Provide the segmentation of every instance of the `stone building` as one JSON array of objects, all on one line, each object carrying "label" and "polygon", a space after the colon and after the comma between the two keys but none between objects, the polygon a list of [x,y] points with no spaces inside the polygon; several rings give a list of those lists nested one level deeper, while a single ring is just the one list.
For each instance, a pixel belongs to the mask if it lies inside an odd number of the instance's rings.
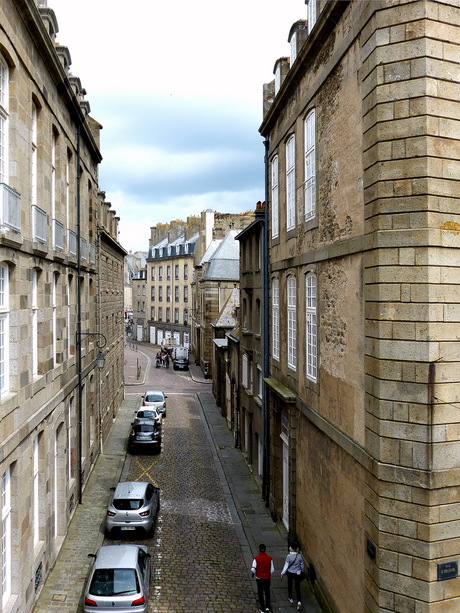
[{"label": "stone building", "polygon": [[[118,218],[98,186],[99,144],[100,125],[88,115],[90,109],[79,79],[70,73],[70,51],[56,42],[58,26],[55,14],[42,0],[4,0],[0,5],[0,457],[1,518],[0,529],[1,586],[1,612],[29,613],[63,542],[70,521],[123,396],[123,260],[125,252],[118,243]],[[96,358],[106,357],[102,371],[96,367]]]},{"label": "stone building", "polygon": [[290,31],[291,57],[277,60],[274,81],[264,87],[264,116],[260,131],[267,143],[270,282],[270,376],[265,378],[271,431],[268,504],[301,545],[309,564],[309,576],[319,595],[336,612],[450,612],[460,609],[459,540],[460,497],[459,386],[460,347],[457,338],[460,316],[459,280],[460,48],[460,5],[450,0],[386,0],[364,1],[308,0],[304,16]]},{"label": "stone building", "polygon": [[131,328],[129,336],[137,341],[147,341],[147,316],[146,312],[147,306],[147,272],[146,268],[143,268],[133,273],[131,283],[132,287],[133,301],[132,299],[133,312]]}]

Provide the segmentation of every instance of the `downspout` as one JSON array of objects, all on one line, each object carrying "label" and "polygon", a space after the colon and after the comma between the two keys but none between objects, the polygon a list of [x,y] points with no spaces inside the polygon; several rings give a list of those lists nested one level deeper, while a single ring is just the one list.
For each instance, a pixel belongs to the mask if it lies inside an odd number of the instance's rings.
[{"label": "downspout", "polygon": [[83,478],[82,453],[83,446],[82,443],[82,424],[83,414],[82,403],[83,399],[82,388],[82,365],[81,336],[81,251],[80,247],[81,241],[81,209],[80,186],[81,175],[80,164],[80,123],[77,123],[76,140],[77,138],[77,153],[76,194],[77,216],[77,328],[76,335],[77,357],[78,387],[78,498],[80,505],[82,502]]},{"label": "downspout", "polygon": [[[101,298],[101,291],[102,293],[101,283],[102,279],[101,274],[101,229],[99,225],[97,225],[97,238],[98,260],[97,285],[97,298],[98,320],[98,330],[102,331],[102,321]],[[100,453],[103,454],[103,433],[102,401],[102,374],[99,370],[98,375],[99,379],[98,400],[99,424]]]},{"label": "downspout", "polygon": [[263,290],[262,294],[263,312],[262,334],[263,368],[262,403],[263,419],[263,468],[262,497],[268,507],[269,504],[270,490],[270,438],[268,396],[267,386],[264,379],[269,377],[270,358],[269,327],[269,263],[268,240],[268,205],[269,167],[268,163],[269,147],[269,141],[267,137],[264,141],[265,151],[264,161],[265,167],[265,204],[262,228],[262,286]]}]

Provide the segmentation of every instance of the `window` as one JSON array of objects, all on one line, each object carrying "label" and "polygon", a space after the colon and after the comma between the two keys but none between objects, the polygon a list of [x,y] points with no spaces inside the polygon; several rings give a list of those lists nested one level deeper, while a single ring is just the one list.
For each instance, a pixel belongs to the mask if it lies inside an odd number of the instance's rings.
[{"label": "window", "polygon": [[316,3],[317,5],[317,0],[308,0],[307,5],[307,16],[308,32],[310,33],[312,30],[316,22],[317,16],[317,10]]},{"label": "window", "polygon": [[58,277],[56,272],[55,274],[54,272],[52,282],[52,351],[53,367],[55,367],[57,363],[57,281]]},{"label": "window", "polygon": [[313,381],[317,381],[317,279],[315,274],[309,273],[306,278],[306,376]]},{"label": "window", "polygon": [[188,325],[188,309],[186,308],[183,313],[184,317],[184,325]]},{"label": "window", "polygon": [[167,286],[166,298],[167,302],[170,302],[171,300],[171,286]]},{"label": "window", "polygon": [[9,268],[5,265],[0,265],[0,392],[4,393],[9,391]]},{"label": "window", "polygon": [[163,300],[163,287],[160,286],[158,289],[158,300],[161,301]]},{"label": "window", "polygon": [[9,83],[8,67],[0,55],[0,183],[7,183],[8,177],[8,144],[7,140],[8,136],[9,98],[9,93],[8,89]]},{"label": "window", "polygon": [[178,280],[179,278],[179,266],[177,263],[175,266],[175,279]]},{"label": "window", "polygon": [[272,281],[272,354],[274,359],[279,359],[280,355],[279,334],[279,282],[277,278]]},{"label": "window", "polygon": [[293,276],[289,276],[287,280],[287,351],[288,367],[292,369],[296,369],[296,281]]},{"label": "window", "polygon": [[171,309],[172,308],[168,307],[166,309],[166,322],[170,322],[171,320]]},{"label": "window", "polygon": [[316,214],[316,182],[315,139],[315,109],[312,109],[305,118],[304,127],[304,137],[305,162],[304,171],[305,175],[304,192],[305,214],[305,221],[314,218]]},{"label": "window", "polygon": [[178,302],[179,300],[179,296],[180,288],[179,286],[175,286],[175,302]]},{"label": "window", "polygon": [[31,332],[32,340],[32,373],[34,377],[38,374],[38,274],[36,270],[32,270],[32,328]]},{"label": "window", "polygon": [[247,354],[244,353],[242,357],[242,384],[244,388],[248,388],[248,359]]},{"label": "window", "polygon": [[163,280],[163,268],[164,267],[160,266],[159,267],[158,277],[160,281]]},{"label": "window", "polygon": [[296,214],[295,207],[295,135],[291,136],[286,145],[286,218],[287,230],[293,229],[295,225],[295,218]]},{"label": "window", "polygon": [[33,442],[33,543],[35,547],[39,540],[39,439],[37,435]]},{"label": "window", "polygon": [[155,300],[155,286],[152,286],[151,289],[151,300]]},{"label": "window", "polygon": [[151,320],[155,320],[155,307],[151,307]]},{"label": "window", "polygon": [[184,302],[188,302],[188,288],[189,290],[188,286],[184,286]]},{"label": "window", "polygon": [[169,264],[167,267],[167,280],[170,280],[171,278],[171,267]]},{"label": "window", "polygon": [[174,321],[175,323],[179,323],[179,308],[175,308],[174,311]]},{"label": "window", "polygon": [[155,279],[155,267],[152,267],[151,270],[151,280],[154,281]]},{"label": "window", "polygon": [[262,369],[261,365],[257,364],[257,375],[258,379],[257,384],[257,394],[260,399],[262,399],[263,389],[263,376]]},{"label": "window", "polygon": [[2,582],[2,609],[5,610],[6,604],[11,594],[11,575],[12,571],[11,564],[12,560],[11,541],[11,489],[10,468],[8,467],[2,477],[2,494],[1,498],[2,508],[1,510],[2,514]]},{"label": "window", "polygon": [[271,168],[271,234],[272,238],[278,237],[279,233],[279,183],[278,160],[278,156],[275,156],[272,161]]},{"label": "window", "polygon": [[187,280],[188,278],[188,264],[184,264],[184,279]]},{"label": "window", "polygon": [[37,140],[38,133],[37,124],[38,110],[36,105],[33,103],[32,110],[31,140],[31,204],[38,205],[37,180],[37,147],[38,149]]},{"label": "window", "polygon": [[160,307],[158,309],[158,321],[160,321],[161,322],[163,318],[163,309],[164,308]]}]

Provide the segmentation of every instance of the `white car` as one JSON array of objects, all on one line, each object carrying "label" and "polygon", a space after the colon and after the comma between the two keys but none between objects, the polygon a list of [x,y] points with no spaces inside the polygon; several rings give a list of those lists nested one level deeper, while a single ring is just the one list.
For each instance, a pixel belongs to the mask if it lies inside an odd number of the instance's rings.
[{"label": "white car", "polygon": [[166,400],[167,396],[162,391],[156,390],[152,390],[145,392],[142,402],[142,407],[146,407],[153,406],[161,413],[163,417],[166,417]]},{"label": "white car", "polygon": [[95,557],[84,592],[84,613],[139,613],[147,613],[148,609],[150,566],[150,555],[147,547],[143,545],[125,544],[121,545],[110,545],[100,547],[96,554],[89,554],[89,557]]}]

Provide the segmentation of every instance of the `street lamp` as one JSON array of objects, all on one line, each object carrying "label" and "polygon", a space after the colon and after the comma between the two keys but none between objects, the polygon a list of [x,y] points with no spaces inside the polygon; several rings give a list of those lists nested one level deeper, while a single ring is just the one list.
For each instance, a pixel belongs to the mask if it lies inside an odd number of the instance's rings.
[{"label": "street lamp", "polygon": [[95,342],[96,345],[100,350],[96,358],[96,363],[99,370],[102,370],[104,367],[106,356],[101,350],[105,347],[107,343],[107,339],[102,333],[94,332],[77,332],[76,335],[77,348],[81,343],[82,336],[99,337],[101,338]]}]

